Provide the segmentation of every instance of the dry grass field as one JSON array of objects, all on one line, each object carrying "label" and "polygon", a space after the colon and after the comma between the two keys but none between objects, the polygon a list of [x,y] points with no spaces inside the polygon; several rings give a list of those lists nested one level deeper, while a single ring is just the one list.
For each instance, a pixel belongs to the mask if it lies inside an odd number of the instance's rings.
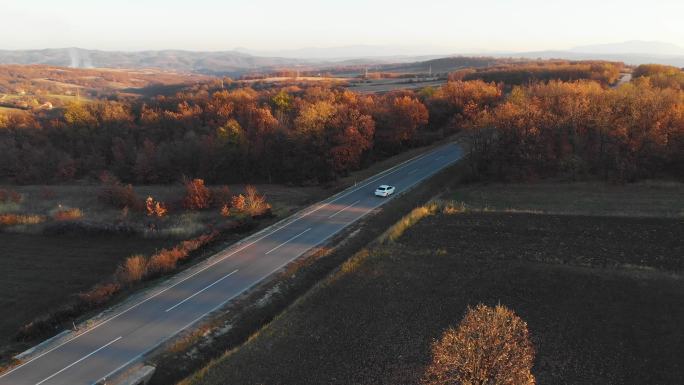
[{"label": "dry grass field", "polygon": [[443,195],[464,202],[448,213],[439,211],[420,220],[393,242],[375,247],[348,260],[341,269],[306,295],[245,343],[186,380],[183,384],[419,384],[430,357],[430,344],[449,326],[458,324],[468,307],[479,303],[508,306],[527,322],[537,354],[533,370],[539,384],[679,384],[684,376],[684,332],[681,327],[684,322],[684,281],[681,274],[684,270],[684,219],[680,216],[682,184],[647,184],[620,186],[593,184],[477,185],[459,187]]},{"label": "dry grass field", "polygon": [[[0,214],[7,213],[50,216],[55,210],[69,208],[78,208],[83,214],[82,220],[92,224],[111,225],[122,222],[142,231],[148,237],[170,237],[180,239],[188,238],[204,232],[211,226],[219,225],[228,219],[221,217],[220,208],[211,208],[199,211],[186,210],[182,203],[186,188],[180,184],[175,185],[142,185],[134,186],[135,193],[142,200],[149,196],[166,204],[169,208],[168,215],[155,223],[155,231],[148,231],[146,226],[150,220],[144,213],[131,210],[127,212],[101,202],[98,197],[103,187],[95,185],[14,186],[0,186],[0,189],[12,190],[21,194],[22,200],[18,205],[12,202],[0,204]],[[314,187],[306,188],[275,185],[255,185],[260,194],[264,194],[273,207],[273,211],[276,216],[285,216],[320,196],[322,189]],[[43,225],[37,226],[17,226],[4,228],[4,232],[23,233],[41,233],[44,229]],[[229,189],[231,194],[244,193],[245,185],[230,185]]]}]

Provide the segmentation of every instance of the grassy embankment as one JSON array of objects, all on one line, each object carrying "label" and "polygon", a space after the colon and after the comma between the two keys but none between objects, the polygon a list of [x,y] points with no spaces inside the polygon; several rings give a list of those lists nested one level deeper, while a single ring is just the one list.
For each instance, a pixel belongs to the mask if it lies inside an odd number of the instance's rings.
[{"label": "grassy embankment", "polygon": [[459,202],[448,209],[440,208],[413,211],[414,216],[424,216],[417,224],[405,223],[393,229],[395,241],[363,250],[240,347],[230,351],[183,383],[201,385],[233,383],[250,384],[418,384],[429,359],[430,345],[448,326],[458,324],[468,306],[502,304],[512,309],[527,322],[537,353],[533,372],[539,384],[563,384],[567,383],[678,384],[684,376],[684,332],[681,327],[684,322],[684,282],[681,275],[684,270],[684,184],[658,182],[619,186],[598,183],[511,185],[473,185],[451,188],[441,198]]}]

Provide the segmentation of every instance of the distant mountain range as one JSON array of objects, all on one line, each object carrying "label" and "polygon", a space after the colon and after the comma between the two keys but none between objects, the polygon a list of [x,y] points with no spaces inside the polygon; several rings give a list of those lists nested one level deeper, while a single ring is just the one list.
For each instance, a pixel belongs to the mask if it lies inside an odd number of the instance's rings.
[{"label": "distant mountain range", "polygon": [[636,55],[677,56],[684,56],[684,48],[670,43],[654,41],[630,41],[619,43],[579,46],[571,49],[570,52],[589,54],[616,55],[632,54]]},{"label": "distant mountain range", "polygon": [[651,41],[630,41],[619,43],[578,46],[565,51],[561,50],[556,51],[552,50],[520,53],[506,53],[495,56],[509,56],[516,57],[549,59],[553,58],[575,60],[601,60],[620,61],[633,65],[653,63],[671,65],[679,67],[684,67],[684,48],[673,44],[663,42]]},{"label": "distant mountain range", "polygon": [[[550,58],[576,60],[603,60],[622,61],[629,64],[658,63],[684,67],[684,48],[669,43],[640,41],[629,41],[621,43],[581,46],[567,50],[526,52],[474,53],[466,55],[428,54],[418,54],[417,48],[363,45],[325,48],[309,48],[294,50],[268,51],[252,51],[242,48],[229,51],[208,52],[200,51],[167,50],[151,51],[108,51],[68,48],[33,50],[0,50],[0,64],[41,64],[85,68],[94,67],[117,68],[157,68],[179,72],[191,72],[215,75],[237,75],[252,71],[266,72],[286,68],[317,69],[335,66],[360,66],[384,65],[396,63],[417,63],[446,57],[463,56],[481,57],[486,56],[521,58]],[[425,52],[429,51],[430,47],[425,47]],[[433,48],[438,51],[443,49]]]},{"label": "distant mountain range", "polygon": [[284,58],[255,56],[236,51],[208,52],[200,52],[176,50],[144,51],[127,52],[123,51],[111,51],[89,50],[78,48],[62,48],[60,49],[26,50],[0,50],[0,64],[41,64],[85,68],[99,67],[114,68],[157,68],[182,72],[194,72],[208,74],[224,74],[239,73],[255,69],[264,69],[295,66],[307,63],[306,60]]},{"label": "distant mountain range", "polygon": [[378,45],[348,45],[350,46],[328,47],[309,47],[305,48],[268,51],[251,50],[246,48],[236,48],[235,51],[257,56],[289,58],[321,60],[337,62],[342,61],[362,59],[379,59],[384,61],[393,60],[396,62],[412,61],[419,57],[426,57],[426,60],[447,56],[454,52],[443,47],[429,46],[400,46]]}]

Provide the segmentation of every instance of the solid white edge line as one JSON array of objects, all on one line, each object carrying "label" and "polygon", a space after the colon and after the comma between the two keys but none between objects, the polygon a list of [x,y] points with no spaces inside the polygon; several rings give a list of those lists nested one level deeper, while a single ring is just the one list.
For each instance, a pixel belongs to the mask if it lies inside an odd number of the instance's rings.
[{"label": "solid white edge line", "polygon": [[[326,206],[351,194],[367,186],[381,178],[392,174],[400,170],[410,164],[416,162],[433,154],[456,144],[452,142],[444,145],[430,152],[421,154],[398,164],[371,177],[363,184],[357,187],[353,186],[333,195],[328,202],[322,201],[320,206],[299,216],[268,233],[260,237],[238,249],[220,258],[190,275],[150,296],[142,301],[103,321],[70,339],[65,341],[29,360],[1,374],[0,379],[56,350],[65,345],[90,332],[150,300],[170,289],[200,273],[240,251],[241,251],[262,239],[303,218],[321,209]],[[460,160],[459,156],[455,161]]]},{"label": "solid white edge line", "polygon": [[93,355],[102,350],[121,339],[123,338],[120,336],[113,340],[97,349],[69,365],[65,367],[57,372],[37,383],[34,385],[39,385],[53,378],[63,372],[74,366]]},{"label": "solid white edge line", "polygon": [[209,285],[198,291],[171,307],[165,310],[165,312],[168,312],[183,304],[184,303],[198,295],[215,285],[232,275],[237,272],[238,272],[238,268],[230,273],[227,274],[217,280]]},{"label": "solid white edge line", "polygon": [[339,210],[333,214],[328,217],[329,219],[334,217],[343,211],[359,203],[362,200],[357,200],[357,201]]},{"label": "solid white edge line", "polygon": [[284,245],[299,237],[307,232],[311,230],[311,228],[307,228],[307,229],[296,235],[290,238],[284,242],[273,248],[264,254],[267,255],[283,246]]},{"label": "solid white edge line", "polygon": [[[308,251],[321,244],[340,231],[340,229],[328,235],[316,244],[302,253],[285,262],[272,271],[256,280],[251,284],[232,296],[228,298],[211,309],[177,330],[173,335],[175,335],[188,328],[209,314],[217,310],[235,298],[247,291],[267,277],[271,275]],[[141,357],[163,344],[164,340],[144,351],[118,367],[90,385],[97,385],[119,371],[137,360]],[[382,202],[348,222],[341,228],[344,228],[350,224],[359,220],[386,202],[391,199],[379,201]],[[435,174],[436,171],[424,176],[405,188],[405,191],[411,188],[423,180]],[[449,163],[450,164],[454,163],[462,158],[462,155]]]}]

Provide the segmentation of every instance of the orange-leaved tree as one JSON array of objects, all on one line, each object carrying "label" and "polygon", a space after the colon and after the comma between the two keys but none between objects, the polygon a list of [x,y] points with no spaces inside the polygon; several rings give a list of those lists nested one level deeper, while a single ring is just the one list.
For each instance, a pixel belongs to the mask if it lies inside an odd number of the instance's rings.
[{"label": "orange-leaved tree", "polygon": [[209,208],[211,195],[209,189],[205,185],[203,179],[193,179],[185,182],[186,191],[186,195],[184,200],[184,204],[186,208],[194,210]]},{"label": "orange-leaved tree", "polygon": [[155,216],[160,218],[165,216],[167,214],[168,210],[166,206],[163,202],[156,201],[153,197],[149,196],[146,200],[146,211],[148,216]]},{"label": "orange-leaved tree", "polygon": [[469,308],[466,315],[457,328],[448,328],[438,341],[434,342],[432,348],[432,360],[427,369],[422,382],[426,385],[531,385],[535,383],[535,379],[531,372],[535,352],[529,337],[527,324],[512,311],[504,306],[498,305],[493,308],[481,304],[473,308]]}]

